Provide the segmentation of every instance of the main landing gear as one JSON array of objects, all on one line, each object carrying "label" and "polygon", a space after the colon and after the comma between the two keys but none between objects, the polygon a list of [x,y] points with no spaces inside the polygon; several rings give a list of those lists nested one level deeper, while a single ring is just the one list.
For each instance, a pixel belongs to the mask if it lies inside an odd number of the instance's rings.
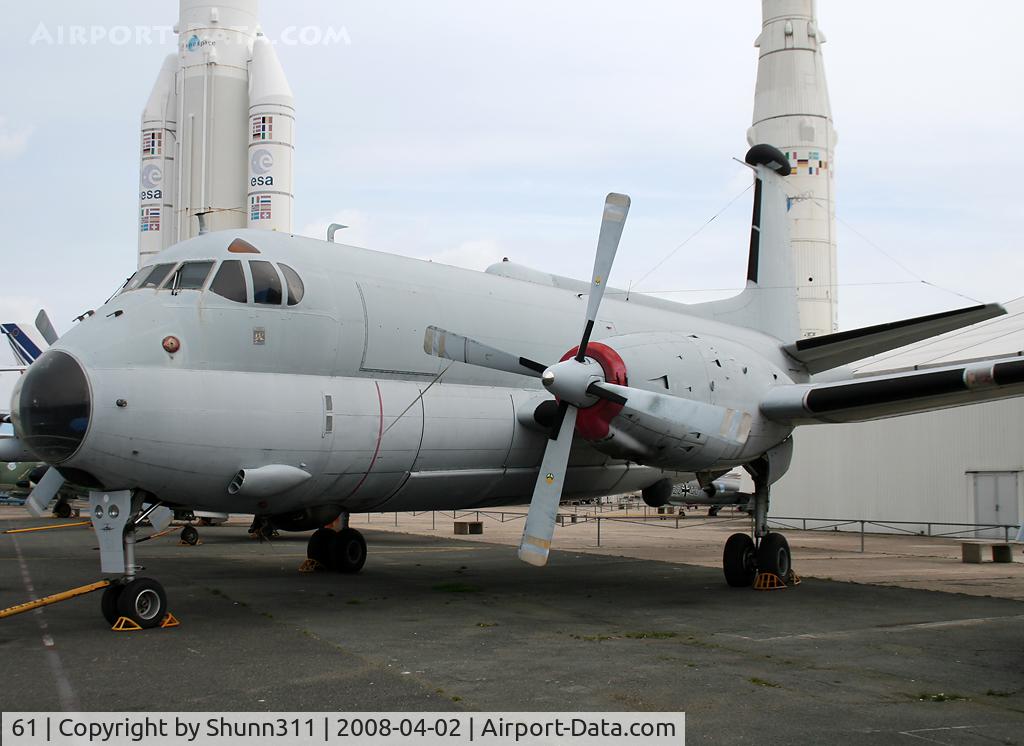
[{"label": "main landing gear", "polygon": [[[728,584],[733,587],[781,588],[799,581],[793,573],[790,548],[786,539],[782,534],[768,531],[767,520],[769,505],[769,484],[765,476],[767,469],[760,464],[754,464],[750,470],[755,482],[753,521],[753,536],[743,533],[732,534],[726,543],[723,554],[723,569]],[[766,582],[762,585],[760,575]]]},{"label": "main landing gear", "polygon": [[166,592],[160,583],[154,579],[136,576],[136,571],[142,568],[135,564],[136,527],[153,509],[142,513],[142,495],[125,490],[110,493],[91,492],[89,498],[90,515],[100,547],[101,567],[104,573],[122,574],[121,578],[113,581],[104,591],[101,600],[101,612],[109,625],[129,629],[147,629],[163,625],[169,617]]},{"label": "main landing gear", "polygon": [[367,557],[367,545],[361,533],[349,526],[349,513],[344,513],[341,517],[341,527],[339,531],[329,528],[318,528],[310,538],[307,545],[307,558],[332,571],[348,574],[358,573],[364,565]]}]

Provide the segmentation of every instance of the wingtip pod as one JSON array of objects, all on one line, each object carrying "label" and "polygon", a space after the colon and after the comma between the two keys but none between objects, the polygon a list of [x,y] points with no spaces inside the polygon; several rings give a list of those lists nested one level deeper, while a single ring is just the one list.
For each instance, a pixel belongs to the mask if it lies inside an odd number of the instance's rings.
[{"label": "wingtip pod", "polygon": [[771,145],[762,143],[755,145],[749,149],[745,157],[745,162],[752,166],[762,165],[782,176],[789,176],[792,169],[788,158],[777,148]]}]

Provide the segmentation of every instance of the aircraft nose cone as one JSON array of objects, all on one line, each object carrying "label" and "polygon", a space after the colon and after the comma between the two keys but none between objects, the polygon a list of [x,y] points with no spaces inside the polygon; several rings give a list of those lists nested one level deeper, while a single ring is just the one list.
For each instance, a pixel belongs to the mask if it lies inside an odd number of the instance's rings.
[{"label": "aircraft nose cone", "polygon": [[17,435],[36,456],[49,463],[60,463],[72,457],[79,449],[86,435],[91,415],[91,400],[89,384],[84,369],[70,354],[57,350],[49,350],[36,360],[21,378],[14,392],[12,404],[12,415]]}]

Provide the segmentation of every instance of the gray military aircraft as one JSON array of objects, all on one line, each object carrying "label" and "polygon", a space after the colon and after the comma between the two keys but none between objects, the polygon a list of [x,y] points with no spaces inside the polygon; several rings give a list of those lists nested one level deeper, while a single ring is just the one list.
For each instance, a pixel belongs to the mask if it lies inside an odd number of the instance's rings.
[{"label": "gray military aircraft", "polygon": [[[366,560],[366,542],[347,520],[355,512],[477,508],[531,501],[518,556],[535,566],[547,563],[560,498],[642,491],[652,500],[669,499],[674,484],[695,479],[706,486],[733,467],[745,467],[754,480],[752,532],[730,536],[722,556],[726,580],[732,586],[749,586],[758,571],[787,576],[792,561],[785,537],[768,529],[769,490],[789,467],[795,425],[866,420],[1024,394],[1024,360],[1015,358],[852,380],[813,381],[811,375],[1004,313],[998,305],[981,306],[799,341],[786,207],[787,158],[773,146],[757,145],[745,157],[756,177],[746,290],[731,299],[687,306],[610,289],[606,286],[630,201],[615,193],[606,200],[592,279],[585,283],[500,262],[483,273],[294,236],[244,229],[203,234],[170,248],[132,277],[112,299],[59,340],[30,367],[13,394],[12,411],[18,439],[35,456],[53,466],[39,490],[57,489],[62,478],[91,487],[90,502],[104,572],[125,574],[102,598],[105,616],[127,615],[144,627],[160,623],[167,599],[158,581],[134,576],[135,527],[155,505],[254,514],[285,530],[314,529],[307,555],[340,572],[358,572]],[[341,515],[340,531],[321,528]]]}]

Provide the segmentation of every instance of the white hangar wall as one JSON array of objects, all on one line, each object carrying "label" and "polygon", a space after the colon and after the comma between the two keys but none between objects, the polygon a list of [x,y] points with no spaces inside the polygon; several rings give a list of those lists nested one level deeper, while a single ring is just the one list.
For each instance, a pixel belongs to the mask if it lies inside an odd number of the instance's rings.
[{"label": "white hangar wall", "polygon": [[[781,516],[889,521],[1019,524],[1024,506],[1024,399],[1013,399],[866,423],[809,426],[796,429],[794,456],[790,471],[772,489],[772,515]],[[998,520],[993,520],[992,489],[998,491]],[[954,529],[934,525],[931,530],[936,533]],[[981,535],[1002,536],[1002,531]],[[867,527],[878,532],[882,527]]]}]

